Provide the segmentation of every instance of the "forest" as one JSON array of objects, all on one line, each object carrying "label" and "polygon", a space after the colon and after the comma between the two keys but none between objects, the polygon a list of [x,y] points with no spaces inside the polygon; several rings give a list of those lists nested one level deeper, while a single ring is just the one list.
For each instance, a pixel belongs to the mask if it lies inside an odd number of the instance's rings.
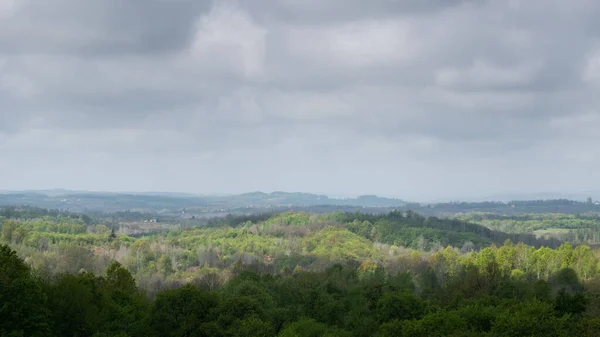
[{"label": "forest", "polygon": [[294,210],[315,213],[329,213],[338,211],[351,212],[377,213],[381,214],[396,210],[406,211],[411,210],[426,216],[444,217],[467,213],[480,212],[504,215],[516,215],[526,213],[552,213],[571,214],[596,213],[600,212],[600,202],[590,199],[583,201],[561,199],[512,201],[448,202],[422,203],[370,195],[364,195],[355,197],[335,198],[317,194],[305,193],[274,192],[270,193],[254,192],[235,195],[216,196],[176,193],[111,193],[61,190],[35,191],[0,191],[0,207],[13,206],[29,206],[98,215],[127,211],[156,214],[162,217],[179,218],[183,215],[198,218],[207,218],[232,214],[240,215],[269,212],[278,212]]},{"label": "forest", "polygon": [[205,196],[193,194],[169,193],[111,193],[57,190],[41,191],[0,192],[0,206],[23,205],[82,212],[115,212],[125,209],[148,212],[176,215],[184,209],[197,215],[239,212],[251,210],[258,211],[263,211],[275,208],[329,206],[374,207],[379,208],[400,207],[406,204],[404,200],[367,195],[350,198],[330,198],[325,195],[305,193],[274,192],[270,193],[256,192],[224,196]]},{"label": "forest", "polygon": [[597,336],[600,332],[600,256],[594,245],[534,233],[541,228],[593,229],[598,225],[593,215],[572,216],[541,214],[513,216],[474,213],[452,218],[426,217],[411,211],[394,211],[383,214],[337,212],[318,214],[303,212],[268,213],[214,218],[198,226],[154,218],[143,225],[165,227],[159,230],[129,236],[120,228],[153,215],[142,213],[73,213],[29,207],[7,207],[0,210],[0,336],[390,336],[569,336]]},{"label": "forest", "polygon": [[554,213],[525,213],[512,215],[488,213],[476,212],[460,215],[455,218],[459,220],[482,225],[491,229],[508,233],[519,234],[533,234],[537,236],[546,237],[550,236],[576,243],[585,243],[591,245],[596,245],[600,243],[600,215],[596,213],[570,214]]}]

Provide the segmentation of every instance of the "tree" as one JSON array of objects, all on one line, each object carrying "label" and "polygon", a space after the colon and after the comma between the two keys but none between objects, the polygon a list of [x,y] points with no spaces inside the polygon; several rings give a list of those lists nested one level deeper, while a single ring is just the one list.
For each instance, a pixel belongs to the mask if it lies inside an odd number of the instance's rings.
[{"label": "tree", "polygon": [[396,319],[403,320],[407,320],[420,318],[425,313],[425,305],[422,300],[405,291],[401,293],[385,293],[378,302],[376,311],[378,320],[380,322],[385,322]]},{"label": "tree", "polygon": [[550,248],[545,247],[541,247],[533,253],[533,258],[535,262],[534,269],[537,275],[538,279],[542,277],[549,277],[551,273],[559,269],[561,263],[559,259],[556,251]]},{"label": "tree", "polygon": [[47,298],[42,289],[40,282],[31,276],[29,269],[10,247],[4,245],[0,245],[0,336],[48,336],[50,332],[48,323],[49,313],[45,306]]},{"label": "tree", "polygon": [[111,229],[111,231],[109,237],[109,241],[111,241],[115,239],[117,237],[114,229],[114,225]]},{"label": "tree", "polygon": [[557,250],[560,256],[561,264],[561,268],[568,268],[572,267],[574,262],[575,258],[573,254],[573,248],[570,242],[566,242],[559,246]]},{"label": "tree", "polygon": [[585,245],[578,245],[573,252],[574,266],[579,275],[584,279],[582,280],[587,280],[593,276],[595,270],[596,260],[594,254],[591,250],[589,246]]},{"label": "tree", "polygon": [[537,301],[525,301],[499,314],[492,329],[492,336],[570,336],[568,321],[569,316],[557,317],[551,304]]},{"label": "tree", "polygon": [[316,320],[308,318],[303,318],[285,327],[279,335],[281,337],[306,337],[337,336],[341,337],[346,336],[352,336],[349,332],[338,329],[333,327],[329,327],[325,324],[316,321]]},{"label": "tree", "polygon": [[269,337],[274,336],[273,328],[269,322],[263,321],[255,317],[250,317],[245,319],[236,321],[230,326],[229,331],[229,336],[236,337]]},{"label": "tree", "polygon": [[570,294],[564,287],[558,293],[555,300],[555,310],[559,313],[563,315],[569,314],[577,316],[582,314],[585,312],[588,301],[585,296],[581,293]]},{"label": "tree", "polygon": [[5,220],[2,227],[2,239],[6,242],[11,243],[13,238],[13,234],[15,230],[18,228],[17,223],[11,220]]},{"label": "tree", "polygon": [[119,263],[115,261],[109,266],[105,280],[100,279],[101,283],[101,289],[108,304],[103,307],[104,312],[108,317],[107,330],[114,332],[120,331],[131,332],[136,332],[144,330],[143,322],[145,317],[146,301],[145,297],[140,293],[130,272]]},{"label": "tree", "polygon": [[583,290],[583,286],[580,282],[576,272],[570,268],[565,268],[560,270],[554,274],[550,281],[554,289],[559,288],[568,290],[570,292],[579,292]]},{"label": "tree", "polygon": [[513,246],[509,239],[504,245],[497,250],[496,255],[496,260],[503,275],[510,275],[513,269],[515,269],[517,257],[517,250],[514,245]]},{"label": "tree", "polygon": [[165,277],[171,274],[173,270],[171,258],[168,255],[164,254],[162,254],[157,263],[157,271],[164,277]]},{"label": "tree", "polygon": [[485,248],[475,255],[475,264],[478,268],[480,272],[485,273],[487,268],[490,264],[495,262],[496,257],[496,253],[490,248]]},{"label": "tree", "polygon": [[158,295],[151,308],[149,320],[151,327],[161,336],[181,336],[185,337],[200,336],[211,336],[209,332],[216,328],[209,324],[215,317],[216,310],[220,305],[221,301],[219,296],[216,293],[203,291],[196,287],[189,285],[177,289],[164,291]]},{"label": "tree", "polygon": [[77,276],[69,274],[59,275],[48,289],[48,305],[52,310],[53,331],[56,335],[63,336],[91,336],[96,332],[100,331],[104,323],[103,318],[100,313],[103,305],[103,300],[96,286],[95,276],[83,273]]}]

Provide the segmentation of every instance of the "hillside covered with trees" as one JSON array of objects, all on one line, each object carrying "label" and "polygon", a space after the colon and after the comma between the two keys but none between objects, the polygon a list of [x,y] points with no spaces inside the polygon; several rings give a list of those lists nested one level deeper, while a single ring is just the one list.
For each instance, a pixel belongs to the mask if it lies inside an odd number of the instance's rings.
[{"label": "hillside covered with trees", "polygon": [[553,237],[576,243],[584,243],[592,245],[596,245],[600,244],[600,215],[595,213],[575,214],[549,213],[525,214],[512,215],[488,213],[475,212],[462,215],[455,217],[459,220],[482,225],[488,228],[499,231],[515,234],[531,234],[541,237]]},{"label": "hillside covered with trees", "polygon": [[508,215],[547,213],[577,214],[590,213],[600,214],[600,202],[590,199],[583,201],[560,199],[512,201],[452,202],[425,203],[411,202],[396,198],[390,198],[373,195],[364,195],[356,197],[332,197],[318,194],[291,192],[255,192],[223,196],[170,193],[113,193],[58,190],[42,191],[0,192],[0,206],[29,206],[89,214],[114,213],[127,211],[156,214],[163,217],[208,218],[220,215],[233,214],[237,215],[270,212],[278,212],[294,210],[315,213],[329,213],[339,211],[347,212],[386,213],[395,210],[407,211],[411,210],[426,216],[448,217],[466,213],[478,212]]},{"label": "hillside covered with trees", "polygon": [[[499,248],[489,248],[463,256],[450,247],[424,260],[416,254],[406,258],[403,271],[386,269],[372,260],[366,260],[359,264],[335,264],[318,271],[295,270],[291,273],[275,274],[241,265],[233,269],[226,283],[204,278],[183,286],[162,289],[151,297],[137,286],[130,272],[117,262],[111,264],[104,275],[82,272],[76,274],[62,273],[49,276],[32,269],[6,245],[0,247],[0,335],[7,336],[424,336],[597,336],[600,331],[600,283],[594,278],[598,261],[587,245],[574,248],[566,243],[556,250],[544,248],[539,249],[508,243]],[[531,254],[531,259],[544,262],[531,267],[521,263],[522,254]]]},{"label": "hillside covered with trees", "polygon": [[77,273],[82,270],[103,274],[112,260],[118,261],[130,270],[143,288],[156,290],[169,283],[182,284],[209,273],[214,273],[224,280],[232,268],[239,263],[260,265],[274,273],[286,273],[296,269],[319,270],[334,263],[360,263],[368,259],[387,267],[396,269],[403,264],[402,259],[412,254],[424,257],[450,246],[465,254],[494,244],[501,245],[506,239],[535,246],[557,247],[561,242],[555,239],[545,240],[526,234],[508,234],[479,225],[453,219],[425,218],[414,212],[393,212],[386,214],[340,213],[316,214],[296,212],[215,218],[201,227],[164,223],[142,223],[149,226],[160,225],[159,231],[137,235],[123,234],[119,226],[130,226],[130,222],[120,222],[115,225],[115,217],[128,218],[127,214],[110,214],[99,217],[70,213],[45,211],[33,208],[9,208],[0,213],[3,218],[1,239],[15,249],[33,268],[49,273]]},{"label": "hillside covered with trees", "polygon": [[0,336],[413,336],[568,336],[596,336],[600,331],[600,254],[594,247],[538,237],[530,230],[500,231],[482,215],[473,214],[470,219],[446,219],[422,216],[412,211],[378,214],[337,212],[322,214],[302,212],[268,213],[214,218],[198,226],[156,218],[144,224],[162,229],[133,235],[126,234],[119,228],[153,215],[133,212],[80,214],[27,207],[9,207],[0,210],[1,235],[0,242]]}]

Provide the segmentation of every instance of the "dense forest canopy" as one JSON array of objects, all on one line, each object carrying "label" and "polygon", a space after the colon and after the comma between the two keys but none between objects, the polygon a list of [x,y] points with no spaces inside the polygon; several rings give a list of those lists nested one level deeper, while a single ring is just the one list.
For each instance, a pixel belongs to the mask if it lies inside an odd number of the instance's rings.
[{"label": "dense forest canopy", "polygon": [[482,225],[491,229],[508,233],[519,234],[533,234],[539,237],[553,237],[574,242],[595,245],[600,243],[600,215],[595,213],[575,214],[549,213],[525,213],[513,215],[503,215],[499,214],[474,212],[461,215],[455,218],[459,220]]},{"label": "dense forest canopy", "polygon": [[30,207],[7,207],[0,209],[0,303],[0,336],[17,336],[449,336],[565,336],[574,332],[584,337],[600,334],[600,253],[584,240],[571,244],[558,235],[539,235],[539,230],[594,231],[599,223],[596,215],[537,214],[503,215],[488,213],[469,213],[451,218],[425,217],[414,211],[397,210],[386,213],[336,212],[320,214],[288,211],[218,217],[199,222],[142,212],[74,213]]},{"label": "dense forest canopy", "polygon": [[[556,250],[507,243],[500,247],[488,248],[464,256],[449,247],[424,259],[418,254],[409,254],[403,264],[406,268],[397,270],[387,269],[369,258],[359,264],[334,264],[319,271],[305,271],[298,269],[290,273],[273,273],[254,265],[236,264],[226,281],[209,274],[184,286],[164,287],[150,297],[137,287],[131,273],[117,262],[113,262],[102,276],[83,271],[76,274],[63,273],[48,276],[31,269],[8,245],[0,247],[0,335],[5,336],[383,336],[591,336],[597,336],[600,331],[600,283],[595,278],[598,260],[588,247],[563,244]],[[529,266],[520,264],[521,254],[531,255],[531,261],[542,261]]]},{"label": "dense forest canopy", "polygon": [[414,212],[395,211],[385,214],[341,213],[316,214],[301,212],[273,213],[217,218],[199,227],[168,223],[146,222],[134,224],[151,228],[159,226],[158,230],[129,236],[122,230],[131,231],[133,224],[127,221],[127,214],[121,216],[121,222],[114,222],[120,215],[110,214],[92,218],[72,213],[38,211],[32,208],[12,209],[3,212],[1,239],[12,246],[33,267],[50,273],[65,272],[76,273],[82,270],[103,273],[110,261],[117,260],[133,272],[140,285],[147,289],[155,289],[166,283],[184,283],[205,273],[217,271],[221,274],[238,262],[251,263],[270,261],[268,265],[275,273],[300,268],[316,270],[335,262],[363,261],[369,258],[385,266],[397,264],[398,258],[410,253],[429,254],[451,246],[465,253],[487,247],[493,244],[500,245],[506,240],[521,242],[537,247],[556,247],[561,244],[560,240],[539,238],[529,234],[508,234],[479,225],[455,219],[426,218]]}]

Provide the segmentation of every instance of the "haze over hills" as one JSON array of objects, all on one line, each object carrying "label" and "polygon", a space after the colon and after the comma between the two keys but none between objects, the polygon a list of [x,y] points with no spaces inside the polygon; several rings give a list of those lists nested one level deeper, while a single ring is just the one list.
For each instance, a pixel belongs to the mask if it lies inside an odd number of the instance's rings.
[{"label": "haze over hills", "polygon": [[452,216],[456,214],[472,212],[486,212],[500,214],[546,213],[559,213],[576,214],[592,212],[600,212],[599,202],[594,197],[591,202],[582,195],[578,198],[569,199],[563,198],[546,198],[542,195],[531,195],[529,201],[513,201],[527,198],[500,198],[490,201],[460,201],[429,203],[420,203],[371,195],[341,198],[318,194],[291,192],[252,192],[234,195],[203,195],[180,193],[156,192],[129,193],[107,192],[77,191],[56,189],[54,190],[22,191],[11,191],[0,194],[0,206],[18,205],[39,207],[49,209],[59,209],[74,212],[108,212],[135,211],[174,216],[205,217],[226,214],[247,214],[287,210],[292,209],[321,213],[336,211],[353,212],[385,213],[395,209],[412,210],[428,216]]},{"label": "haze over hills", "polygon": [[255,192],[225,196],[207,196],[177,193],[153,193],[149,192],[138,193],[95,192],[60,190],[41,190],[39,191],[16,191],[6,192],[0,195],[0,205],[26,205],[47,208],[67,209],[73,211],[115,211],[130,210],[172,212],[184,210],[208,212],[215,211],[229,211],[239,208],[302,207],[320,205],[347,205],[363,207],[404,207],[408,202],[399,199],[385,198],[372,195],[366,195],[355,198],[331,198],[325,195],[305,193],[271,192],[273,193]]},{"label": "haze over hills", "polygon": [[590,198],[596,200],[600,200],[600,191],[596,190],[592,190],[588,191],[582,191],[560,192],[553,191],[543,192],[526,192],[502,193],[492,194],[486,197],[474,198],[465,198],[460,200],[469,201],[506,201],[504,202],[515,200],[540,200],[563,199],[575,200],[580,201],[584,201]]}]

